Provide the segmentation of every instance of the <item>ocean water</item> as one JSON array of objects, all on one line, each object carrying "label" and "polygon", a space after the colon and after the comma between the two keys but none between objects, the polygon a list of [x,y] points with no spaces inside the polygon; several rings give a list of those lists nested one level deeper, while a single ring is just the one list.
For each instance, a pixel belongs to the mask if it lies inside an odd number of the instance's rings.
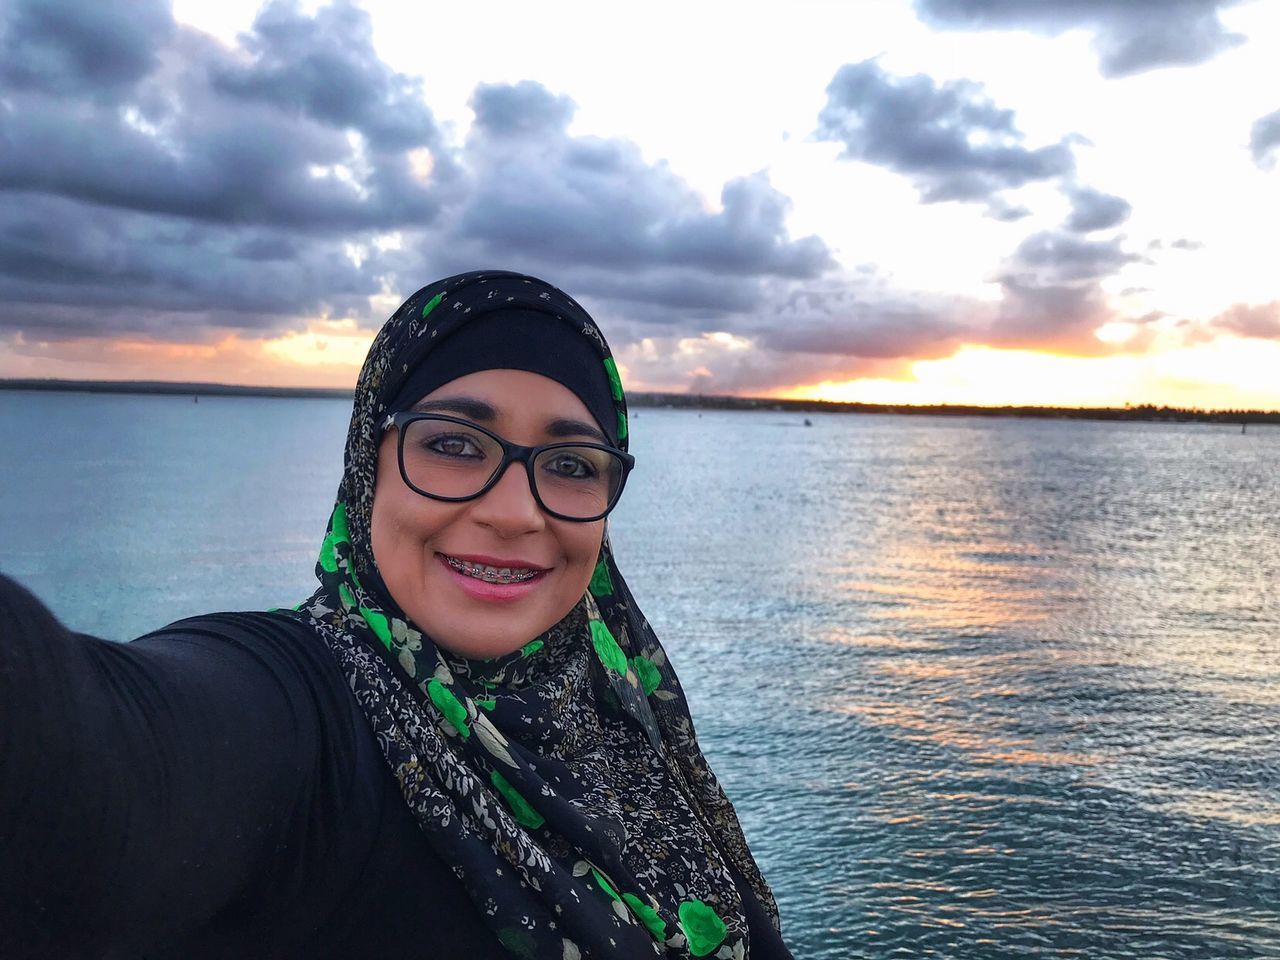
[{"label": "ocean water", "polygon": [[[639,410],[631,428],[638,465],[610,528],[624,573],[682,675],[704,748],[725,784],[781,906],[787,940],[801,960],[901,957],[1280,958],[1280,428],[1230,426],[813,415],[811,428],[790,413]],[[337,484],[349,407],[340,401],[0,393],[0,569],[30,585],[74,628],[121,640],[191,613],[292,604],[310,592],[314,560]]]}]

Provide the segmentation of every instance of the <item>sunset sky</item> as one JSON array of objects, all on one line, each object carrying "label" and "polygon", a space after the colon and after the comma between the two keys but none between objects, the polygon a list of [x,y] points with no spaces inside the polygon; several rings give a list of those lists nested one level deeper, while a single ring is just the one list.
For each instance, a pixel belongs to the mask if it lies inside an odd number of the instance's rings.
[{"label": "sunset sky", "polygon": [[260,384],[351,386],[373,332],[405,296],[439,276],[482,267],[532,271],[577,296],[602,323],[629,388],[910,403],[1105,405],[1141,403],[1280,409],[1280,4],[1270,0],[898,0],[891,2],[406,3],[377,0],[325,4],[228,0],[0,0],[0,377],[189,380]]}]

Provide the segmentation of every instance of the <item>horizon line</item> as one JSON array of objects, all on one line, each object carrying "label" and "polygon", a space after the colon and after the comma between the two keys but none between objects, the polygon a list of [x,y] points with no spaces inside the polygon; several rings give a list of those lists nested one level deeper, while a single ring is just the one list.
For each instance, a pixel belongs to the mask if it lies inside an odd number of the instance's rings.
[{"label": "horizon line", "polygon": [[[657,406],[750,409],[766,408],[804,412],[929,413],[988,415],[992,414],[1038,416],[1049,414],[1099,415],[1107,419],[1147,419],[1183,415],[1205,420],[1240,422],[1240,418],[1280,422],[1280,410],[1184,407],[1127,402],[1124,406],[1061,406],[1009,403],[1002,405],[882,403],[658,391],[627,391],[628,405],[641,408]],[[246,396],[289,398],[343,399],[353,396],[355,388],[257,385],[194,381],[142,380],[101,380],[50,378],[0,378],[0,390],[21,390],[175,395]]]}]

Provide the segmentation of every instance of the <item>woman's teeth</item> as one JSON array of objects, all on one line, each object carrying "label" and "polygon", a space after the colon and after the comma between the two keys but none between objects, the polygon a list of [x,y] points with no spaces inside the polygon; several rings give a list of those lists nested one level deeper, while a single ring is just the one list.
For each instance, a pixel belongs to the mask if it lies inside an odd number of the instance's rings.
[{"label": "woman's teeth", "polygon": [[465,575],[488,582],[497,583],[511,583],[527,581],[538,575],[542,571],[524,568],[500,568],[465,561],[446,555],[442,555],[451,568]]}]

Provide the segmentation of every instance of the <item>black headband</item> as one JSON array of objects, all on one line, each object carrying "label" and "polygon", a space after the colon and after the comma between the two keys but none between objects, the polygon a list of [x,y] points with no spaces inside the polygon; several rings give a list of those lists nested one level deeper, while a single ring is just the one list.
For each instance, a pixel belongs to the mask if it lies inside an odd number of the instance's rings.
[{"label": "black headband", "polygon": [[442,385],[471,373],[492,369],[517,369],[543,375],[563,385],[581,399],[611,444],[618,445],[616,410],[609,383],[599,355],[589,339],[558,317],[531,309],[499,309],[471,319],[435,345],[409,374],[387,409],[389,413],[405,410]]}]

